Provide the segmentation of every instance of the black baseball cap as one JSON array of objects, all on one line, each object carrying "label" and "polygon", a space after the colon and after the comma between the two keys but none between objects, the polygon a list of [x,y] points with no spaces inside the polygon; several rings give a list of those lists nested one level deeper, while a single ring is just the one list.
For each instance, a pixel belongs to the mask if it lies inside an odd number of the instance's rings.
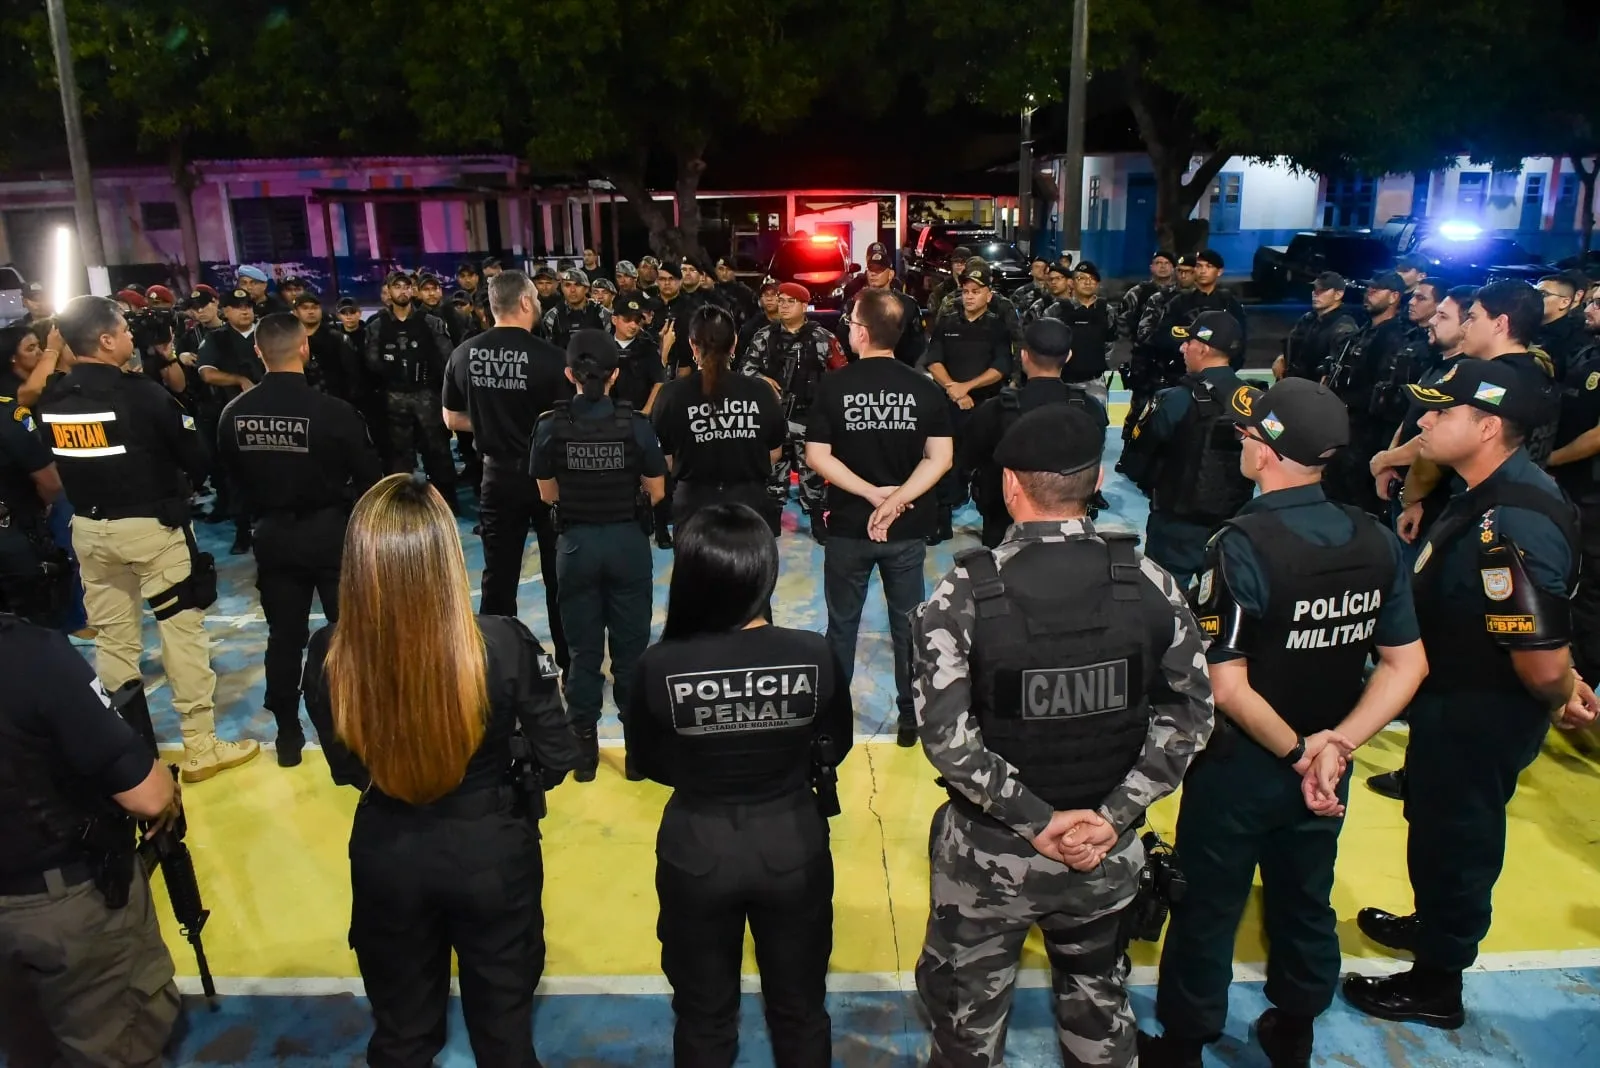
[{"label": "black baseball cap", "polygon": [[1347,281],[1342,275],[1334,271],[1324,271],[1316,276],[1312,282],[1312,289],[1318,291],[1338,290],[1342,293],[1347,287]]},{"label": "black baseball cap", "polygon": [[1205,249],[1197,253],[1195,257],[1196,263],[1206,263],[1218,269],[1223,269],[1225,265],[1224,260],[1221,254],[1211,249]]},{"label": "black baseball cap", "polygon": [[1199,314],[1190,326],[1174,326],[1171,332],[1174,337],[1183,340],[1194,339],[1222,352],[1230,355],[1235,352],[1241,340],[1241,327],[1231,314],[1223,311],[1207,311]]},{"label": "black baseball cap", "polygon": [[293,303],[293,307],[312,305],[320,307],[322,302],[319,297],[308,289],[297,297]]},{"label": "black baseball cap", "polygon": [[282,279],[279,283],[280,292],[284,287],[293,287],[306,288],[307,284],[301,277],[292,275]]},{"label": "black baseball cap", "polygon": [[1440,381],[1430,387],[1413,384],[1407,386],[1414,400],[1424,409],[1440,409],[1465,405],[1502,417],[1525,429],[1538,425],[1549,418],[1551,403],[1544,389],[1534,381],[1532,375],[1503,360],[1458,359]]},{"label": "black baseball cap", "polygon": [[502,265],[500,260],[495,257],[488,257],[483,260],[482,265],[485,270],[491,267],[501,267]]},{"label": "black baseball cap", "polygon": [[1032,354],[1051,359],[1065,359],[1071,354],[1072,332],[1069,326],[1060,320],[1046,317],[1034,321],[1025,328],[1022,348]]},{"label": "black baseball cap", "polygon": [[995,465],[1015,471],[1072,474],[1101,463],[1105,437],[1101,427],[1080,407],[1062,404],[1053,404],[1039,407],[1021,416],[1005,434],[992,455]]},{"label": "black baseball cap", "polygon": [[1078,264],[1073,273],[1081,273],[1089,276],[1098,282],[1101,280],[1101,274],[1096,265],[1089,261],[1083,261]]},{"label": "black baseball cap", "polygon": [[542,265],[536,269],[532,277],[534,281],[545,279],[554,281],[558,279],[558,275],[552,268],[547,265]]},{"label": "black baseball cap", "polygon": [[411,274],[401,270],[393,270],[385,277],[385,285],[392,285],[398,282],[404,282],[414,284],[415,280]]},{"label": "black baseball cap", "polygon": [[567,351],[567,363],[576,378],[606,377],[619,367],[620,351],[614,339],[603,329],[587,328],[576,331],[568,342]]},{"label": "black baseball cap", "polygon": [[1426,272],[1431,265],[1426,257],[1416,252],[1409,252],[1399,257],[1396,266],[1396,270],[1412,270]]},{"label": "black baseball cap", "polygon": [[617,299],[612,308],[612,317],[618,317],[643,320],[646,312],[644,303],[636,296],[631,295]]},{"label": "black baseball cap", "polygon": [[359,304],[353,297],[343,297],[337,302],[336,311],[359,310]]},{"label": "black baseball cap", "polygon": [[419,288],[427,285],[442,286],[440,278],[431,272],[424,272],[417,277],[416,283]]},{"label": "black baseball cap", "polygon": [[775,291],[779,288],[780,284],[775,278],[769,275],[764,278],[761,284],[760,292],[765,293],[769,291]]},{"label": "black baseball cap", "polygon": [[247,292],[240,288],[236,288],[225,292],[219,297],[219,305],[224,308],[237,307],[254,307],[254,301]]},{"label": "black baseball cap", "polygon": [[1384,271],[1374,276],[1368,283],[1368,290],[1389,290],[1403,295],[1407,290],[1406,283],[1396,271]]},{"label": "black baseball cap", "polygon": [[868,246],[866,254],[866,263],[868,267],[881,268],[889,266],[892,261],[886,246],[880,242],[874,242]]},{"label": "black baseball cap", "polygon": [[24,296],[30,298],[42,298],[45,294],[45,286],[41,283],[36,281],[28,283],[24,286],[22,291]]},{"label": "black baseball cap", "polygon": [[448,299],[454,305],[460,305],[465,306],[471,303],[471,296],[466,290],[460,289],[456,289],[451,292]]},{"label": "black baseball cap", "polygon": [[480,268],[474,263],[470,261],[464,261],[459,263],[456,269],[457,276],[464,274],[480,274]]},{"label": "black baseball cap", "polygon": [[1350,443],[1349,416],[1344,402],[1325,386],[1304,379],[1286,378],[1264,391],[1247,385],[1236,389],[1230,398],[1227,414],[1237,424],[1257,430],[1262,440],[1279,455],[1305,466],[1322,466],[1334,451]]},{"label": "black baseball cap", "polygon": [[991,286],[992,278],[989,266],[981,260],[972,257],[960,276],[960,282],[964,283],[970,281],[986,287]]},{"label": "black baseball cap", "polygon": [[958,260],[965,260],[971,258],[973,254],[972,250],[965,246],[957,246],[950,254],[951,261]]}]

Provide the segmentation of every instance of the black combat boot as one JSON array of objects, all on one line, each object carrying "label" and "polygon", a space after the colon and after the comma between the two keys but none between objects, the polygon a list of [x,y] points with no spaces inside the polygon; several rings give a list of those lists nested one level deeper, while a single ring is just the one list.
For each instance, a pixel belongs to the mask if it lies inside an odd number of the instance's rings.
[{"label": "black combat boot", "polygon": [[1411,970],[1382,978],[1348,975],[1343,982],[1343,992],[1347,1001],[1358,1010],[1376,1018],[1397,1022],[1415,1022],[1432,1027],[1449,1030],[1460,1028],[1465,1022],[1461,973],[1415,966]]},{"label": "black combat boot", "polygon": [[251,551],[252,543],[252,532],[249,523],[244,520],[236,520],[236,536],[229,551],[231,555],[235,556],[247,554]]},{"label": "black combat boot", "polygon": [[908,748],[914,747],[918,741],[918,729],[914,712],[910,714],[901,713],[899,718],[896,743],[899,747]]},{"label": "black combat boot", "polygon": [[1137,1035],[1137,1046],[1141,1068],[1202,1068],[1202,1043],[1196,1040],[1179,1039],[1167,1035],[1151,1036],[1139,1031]]},{"label": "black combat boot", "polygon": [[585,728],[576,728],[575,732],[579,754],[579,762],[574,771],[574,779],[579,782],[590,782],[595,779],[599,761],[599,751],[596,727],[592,725]]},{"label": "black combat boot", "polygon": [[1310,1068],[1314,1037],[1314,1018],[1291,1014],[1274,1007],[1267,1010],[1255,1022],[1256,1039],[1268,1057],[1271,1068]]},{"label": "black combat boot", "polygon": [[305,739],[298,715],[288,716],[273,713],[277,724],[276,757],[278,765],[283,768],[297,767],[302,763],[302,753],[305,743]]},{"label": "black combat boot", "polygon": [[1399,916],[1377,908],[1364,908],[1358,911],[1357,924],[1362,933],[1376,943],[1389,949],[1410,952],[1415,950],[1419,924],[1415,915]]},{"label": "black combat boot", "polygon": [[1405,767],[1392,772],[1374,774],[1366,779],[1367,787],[1382,796],[1395,800],[1404,800],[1406,774]]},{"label": "black combat boot", "polygon": [[625,754],[624,770],[626,779],[632,782],[643,781],[646,777],[643,773],[638,770],[631,754]]}]

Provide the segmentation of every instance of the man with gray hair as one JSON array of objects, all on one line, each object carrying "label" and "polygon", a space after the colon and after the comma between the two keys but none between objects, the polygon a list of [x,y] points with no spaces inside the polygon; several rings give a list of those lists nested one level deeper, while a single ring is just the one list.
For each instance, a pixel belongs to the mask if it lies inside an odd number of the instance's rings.
[{"label": "man with gray hair", "polygon": [[483,462],[479,512],[484,561],[480,613],[515,617],[524,551],[530,526],[537,537],[552,642],[561,668],[568,664],[568,649],[558,610],[557,541],[551,510],[541,502],[528,468],[532,430],[539,416],[573,395],[564,352],[532,333],[541,313],[534,283],[522,271],[508,270],[488,281],[489,303],[496,325],[464,342],[453,351],[446,366],[442,393],[443,419],[452,430],[472,432]]}]

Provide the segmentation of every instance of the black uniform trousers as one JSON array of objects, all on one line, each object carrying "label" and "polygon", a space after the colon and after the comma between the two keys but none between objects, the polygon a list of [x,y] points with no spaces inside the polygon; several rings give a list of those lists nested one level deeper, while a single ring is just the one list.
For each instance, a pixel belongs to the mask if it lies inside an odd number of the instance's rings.
[{"label": "black uniform trousers", "polygon": [[444,427],[439,392],[429,389],[403,390],[389,389],[385,396],[388,429],[390,473],[408,473],[415,469],[415,455],[420,452],[422,466],[429,480],[455,512],[458,506],[455,499],[456,474],[449,444],[449,431]]},{"label": "black uniform trousers", "polygon": [[558,542],[551,508],[540,500],[536,482],[527,474],[520,459],[504,460],[485,455],[482,459],[483,475],[480,490],[479,513],[484,560],[479,614],[516,617],[519,585],[528,534],[531,526],[537,541],[550,635],[558,665],[564,670],[571,662],[559,605]]},{"label": "black uniform trousers", "polygon": [[825,1007],[825,979],[832,943],[834,874],[826,824],[809,789],[763,804],[735,805],[674,795],[665,808],[657,839],[658,936],[662,944],[662,969],[673,988],[675,1068],[730,1068],[737,1056],[741,965],[747,920],[754,943],[766,1016],[776,1068],[824,1068],[831,1063],[831,1022]]},{"label": "black uniform trousers", "polygon": [[452,949],[457,957],[463,1016],[477,1064],[531,1068],[539,1066],[532,1042],[532,1004],[545,962],[542,903],[543,870],[538,830],[527,818],[514,812],[500,789],[468,796],[488,802],[481,814],[455,818],[432,815],[369,795],[357,809],[349,847],[352,889],[351,946],[357,956],[376,1028],[368,1046],[368,1064],[378,1068],[429,1068],[445,1043]]},{"label": "black uniform trousers", "polygon": [[[1173,907],[1161,957],[1156,1012],[1168,1035],[1210,1042],[1222,1033],[1227,1015],[1236,934],[1259,866],[1263,888],[1263,922],[1269,947],[1265,993],[1270,1003],[1295,1016],[1314,1017],[1329,1008],[1340,976],[1341,962],[1336,913],[1330,904],[1341,819],[1315,816],[1305,805],[1299,775],[1230,726],[1193,764],[1185,779],[1175,841],[1189,890]],[[1341,801],[1348,799],[1349,772],[1337,789]]]},{"label": "black uniform trousers", "polygon": [[1586,681],[1600,677],[1600,502],[1581,503],[1580,522],[1581,580],[1572,599],[1572,652],[1577,670]]},{"label": "black uniform trousers", "polygon": [[274,713],[280,732],[300,730],[299,712],[304,652],[310,635],[309,618],[313,595],[319,598],[328,623],[337,623],[339,579],[348,511],[341,505],[302,514],[276,513],[261,516],[255,527],[253,549],[257,566],[256,584],[269,629],[265,660],[265,707]]},{"label": "black uniform trousers", "polygon": [[1407,859],[1419,926],[1415,954],[1418,966],[1458,972],[1472,965],[1491,923],[1492,891],[1504,865],[1507,807],[1515,791],[1519,774],[1534,761],[1549,727],[1548,714],[1528,695],[1473,691],[1418,694],[1409,707],[1410,734],[1406,762],[1405,816],[1408,822]]}]

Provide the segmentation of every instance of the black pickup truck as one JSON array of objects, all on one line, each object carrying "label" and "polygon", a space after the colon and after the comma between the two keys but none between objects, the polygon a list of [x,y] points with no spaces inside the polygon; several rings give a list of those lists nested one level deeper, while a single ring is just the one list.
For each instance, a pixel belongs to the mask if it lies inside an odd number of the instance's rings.
[{"label": "black pickup truck", "polygon": [[1363,282],[1379,272],[1393,267],[1396,257],[1389,244],[1368,232],[1323,230],[1296,234],[1287,246],[1263,246],[1257,249],[1252,266],[1252,292],[1261,301],[1304,300],[1308,298],[1312,279],[1326,271],[1336,271],[1351,282]]}]

